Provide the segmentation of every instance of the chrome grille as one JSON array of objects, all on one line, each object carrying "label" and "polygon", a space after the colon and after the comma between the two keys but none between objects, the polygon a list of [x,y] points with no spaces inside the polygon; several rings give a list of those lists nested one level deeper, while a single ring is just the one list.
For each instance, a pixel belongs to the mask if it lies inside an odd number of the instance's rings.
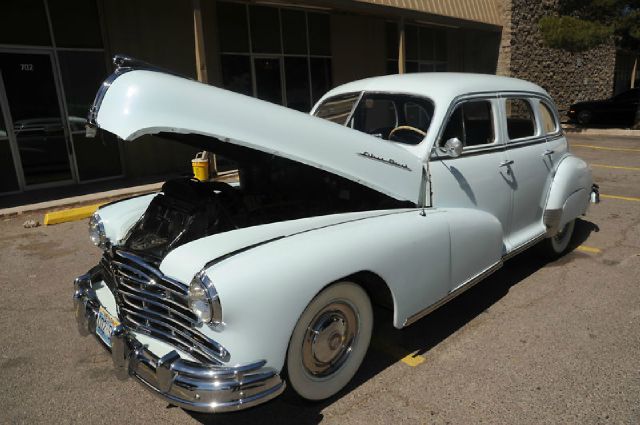
[{"label": "chrome grille", "polygon": [[103,267],[111,279],[111,283],[115,286],[116,298],[119,310],[119,319],[127,326],[134,330],[157,338],[190,354],[200,360],[219,364],[227,360],[229,356],[225,349],[198,330],[198,320],[188,307],[187,294],[188,286],[164,276],[160,271],[137,256],[127,252],[116,250],[112,258],[105,255],[102,260]]}]

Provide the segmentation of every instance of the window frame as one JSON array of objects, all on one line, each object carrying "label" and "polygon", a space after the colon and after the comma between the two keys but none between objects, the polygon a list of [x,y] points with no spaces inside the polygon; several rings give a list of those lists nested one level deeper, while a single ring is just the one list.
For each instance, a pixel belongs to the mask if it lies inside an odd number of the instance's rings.
[{"label": "window frame", "polygon": [[[557,111],[547,99],[539,98],[535,98],[531,100],[537,104],[536,113],[540,116],[538,117],[539,127],[539,133],[542,137],[557,136],[561,131],[561,126]],[[545,107],[549,111],[554,123],[554,129],[550,132],[546,132],[544,128],[543,120],[541,114],[541,108]]]},{"label": "window frame", "polygon": [[[537,139],[544,136],[541,125],[541,121],[538,115],[537,108],[534,107],[533,101],[534,97],[528,93],[510,93],[508,94],[504,94],[500,96],[501,100],[501,106],[503,114],[502,124],[503,124],[505,140],[507,144],[510,144]],[[508,128],[508,122],[506,102],[510,99],[519,99],[525,101],[529,107],[534,121],[533,125],[534,133],[533,135],[512,139],[510,138]]]},{"label": "window frame", "polygon": [[473,101],[489,101],[491,108],[493,131],[493,142],[485,144],[468,146],[463,146],[461,157],[467,154],[485,150],[492,151],[498,146],[501,150],[504,144],[501,139],[500,126],[500,118],[501,114],[498,94],[492,94],[483,93],[479,94],[471,94],[459,97],[452,101],[443,120],[433,146],[440,157],[448,155],[442,150],[446,141],[443,139],[445,130],[453,114],[459,105]]},{"label": "window frame", "polygon": [[[248,43],[248,51],[244,52],[228,51],[223,49],[221,45],[218,46],[219,50],[218,54],[221,59],[225,56],[241,56],[249,58],[249,68],[251,80],[251,95],[257,98],[258,91],[256,79],[256,72],[254,62],[256,58],[271,58],[280,60],[280,74],[282,98],[282,105],[288,108],[287,89],[287,84],[285,59],[290,57],[295,58],[305,58],[307,61],[307,70],[309,97],[309,107],[311,112],[315,104],[314,99],[312,63],[312,59],[328,59],[332,64],[333,58],[333,52],[327,55],[312,54],[309,30],[309,14],[318,14],[327,15],[330,20],[331,13],[327,11],[317,10],[312,11],[294,6],[290,7],[286,5],[266,5],[242,2],[230,0],[223,0],[222,2],[244,6],[247,25]],[[255,52],[253,49],[251,25],[251,17],[250,8],[251,6],[267,7],[276,9],[278,16],[279,51],[270,53]],[[291,10],[304,13],[306,37],[306,53],[302,54],[295,53],[285,53],[284,42],[282,10]],[[333,80],[333,72],[331,72],[331,79]],[[330,27],[329,29],[329,37],[331,37]],[[329,47],[332,41],[329,38]],[[318,97],[318,101],[322,96],[324,93]],[[217,15],[216,20],[221,19]],[[220,40],[220,34],[217,39]],[[334,85],[332,81],[330,85]]]}]

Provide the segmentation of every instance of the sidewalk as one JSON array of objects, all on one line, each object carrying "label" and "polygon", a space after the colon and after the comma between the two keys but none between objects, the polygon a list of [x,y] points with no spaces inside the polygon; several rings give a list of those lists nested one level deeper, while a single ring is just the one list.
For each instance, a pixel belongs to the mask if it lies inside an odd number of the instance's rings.
[{"label": "sidewalk", "polygon": [[[67,186],[56,188],[42,189],[24,192],[17,194],[0,197],[0,218],[35,212],[50,212],[68,208],[111,201],[140,194],[155,192],[160,190],[164,182],[169,179],[179,177],[179,175],[167,175],[147,178],[129,179],[119,179],[94,183]],[[221,172],[215,180],[231,183],[238,180],[237,171]]]},{"label": "sidewalk", "polygon": [[619,128],[589,128],[577,127],[573,125],[569,124],[562,124],[563,131],[569,135],[601,136],[615,136],[636,137],[640,137],[640,130],[625,129]]}]

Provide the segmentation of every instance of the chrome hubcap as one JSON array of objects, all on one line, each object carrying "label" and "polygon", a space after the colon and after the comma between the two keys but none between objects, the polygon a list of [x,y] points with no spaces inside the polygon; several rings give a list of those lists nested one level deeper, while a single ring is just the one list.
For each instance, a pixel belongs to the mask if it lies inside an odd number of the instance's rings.
[{"label": "chrome hubcap", "polygon": [[339,369],[345,362],[351,352],[359,327],[358,317],[353,306],[345,301],[335,301],[325,307],[314,317],[306,331],[302,349],[302,361],[307,372],[316,377],[325,377]]}]

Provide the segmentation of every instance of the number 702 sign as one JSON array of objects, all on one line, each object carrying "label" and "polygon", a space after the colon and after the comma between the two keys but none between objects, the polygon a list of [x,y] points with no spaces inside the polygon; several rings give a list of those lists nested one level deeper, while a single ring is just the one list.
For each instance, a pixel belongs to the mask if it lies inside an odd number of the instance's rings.
[{"label": "number 702 sign", "polygon": [[23,63],[21,64],[20,65],[20,70],[23,71],[33,71],[34,69],[34,68],[33,64],[29,63]]}]

